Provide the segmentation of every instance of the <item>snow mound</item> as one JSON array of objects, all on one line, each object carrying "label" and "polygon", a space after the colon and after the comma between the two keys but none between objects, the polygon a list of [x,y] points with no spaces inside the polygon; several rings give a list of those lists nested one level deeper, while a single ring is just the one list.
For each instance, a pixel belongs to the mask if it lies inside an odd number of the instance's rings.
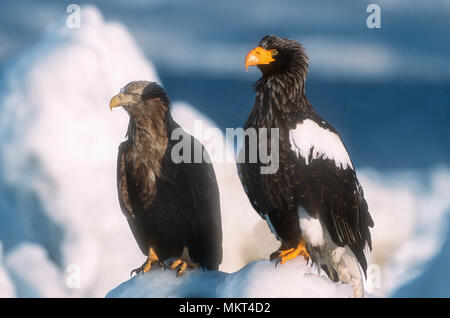
[{"label": "snow mound", "polygon": [[352,297],[353,293],[351,286],[331,282],[328,278],[311,272],[311,267],[306,265],[302,257],[275,267],[274,263],[267,260],[254,261],[236,272],[228,274],[223,272],[217,271],[202,272],[201,270],[193,270],[180,277],[176,277],[175,272],[171,270],[153,269],[148,273],[135,276],[109,292],[105,297],[154,297],[158,298],[175,297],[208,297],[231,298],[255,298],[260,297],[271,298],[282,297],[317,298],[322,297],[345,298]]},{"label": "snow mound", "polygon": [[[370,291],[381,296],[393,295],[398,288],[416,278],[424,272],[430,272],[435,273],[438,269],[429,261],[440,254],[441,258],[448,257],[450,251],[442,248],[448,231],[448,224],[447,219],[450,214],[450,198],[447,193],[450,186],[450,169],[446,167],[436,167],[428,172],[422,173],[411,171],[383,173],[369,169],[361,169],[358,173],[375,225],[372,230],[373,250],[368,256],[369,269],[368,274],[368,281],[374,278],[378,286],[368,286]],[[432,288],[443,288],[450,292],[449,284],[442,280]],[[445,268],[446,264],[442,262],[441,266]],[[379,274],[378,278],[370,277]],[[370,271],[375,268],[375,272]]]},{"label": "snow mound", "polygon": [[[82,286],[70,290],[72,296],[101,296],[113,286],[126,278],[130,267],[141,261],[139,250],[121,212],[117,197],[115,170],[118,145],[124,140],[129,118],[124,111],[109,112],[109,99],[130,81],[142,79],[160,82],[153,66],[145,57],[125,27],[117,23],[104,21],[100,12],[92,6],[82,7],[82,21],[80,29],[68,29],[64,18],[49,27],[36,45],[11,62],[1,78],[0,106],[0,215],[2,219],[0,234],[4,242],[6,255],[24,242],[32,242],[42,246],[46,256],[34,254],[34,267],[47,266],[49,261],[62,274],[71,266],[77,266],[81,269]],[[55,289],[55,294],[43,290],[48,280],[41,276],[43,292],[39,296],[55,295],[61,289]],[[27,296],[19,289],[18,296]],[[14,283],[20,286],[21,280]]]},{"label": "snow mound", "polygon": [[6,266],[15,283],[16,293],[22,297],[69,297],[69,290],[65,284],[63,275],[55,265],[49,259],[45,250],[40,245],[26,243],[19,246],[9,253],[6,259]]}]

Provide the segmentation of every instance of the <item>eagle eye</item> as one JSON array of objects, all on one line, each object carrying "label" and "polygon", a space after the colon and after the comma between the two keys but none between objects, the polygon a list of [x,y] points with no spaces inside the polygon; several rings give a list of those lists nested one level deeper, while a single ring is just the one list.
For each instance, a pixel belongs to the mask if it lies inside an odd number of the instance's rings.
[{"label": "eagle eye", "polygon": [[272,56],[277,56],[278,54],[278,50],[274,49],[273,51],[272,49]]}]

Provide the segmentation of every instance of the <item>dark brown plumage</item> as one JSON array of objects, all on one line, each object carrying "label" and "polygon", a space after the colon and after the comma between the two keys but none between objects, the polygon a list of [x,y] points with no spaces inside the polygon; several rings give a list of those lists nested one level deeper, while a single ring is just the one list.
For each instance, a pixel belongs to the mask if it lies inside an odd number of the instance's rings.
[{"label": "dark brown plumage", "polygon": [[[252,110],[243,128],[278,128],[280,137],[279,152],[279,170],[274,174],[260,174],[261,163],[248,163],[249,143],[247,139],[244,143],[244,150],[247,157],[245,163],[238,164],[238,172],[250,201],[257,212],[267,221],[282,244],[279,251],[272,254],[272,258],[282,262],[290,259],[283,256],[292,248],[324,269],[331,279],[348,282],[344,273],[338,271],[339,264],[332,260],[332,254],[338,251],[356,258],[366,274],[367,262],[363,252],[366,246],[371,247],[371,238],[369,229],[373,224],[363,192],[345,147],[335,129],[314,111],[305,94],[305,85],[308,68],[308,58],[302,46],[297,41],[266,35],[261,41],[258,47],[250,52],[246,60],[246,65],[257,65],[263,75],[255,84],[256,99]],[[362,282],[358,282],[361,286],[356,287],[354,294],[360,296],[359,290],[362,286]],[[303,245],[307,250],[300,250]],[[352,264],[345,264],[349,269]],[[357,276],[352,268],[352,275]]]},{"label": "dark brown plumage", "polygon": [[[160,265],[170,258],[181,259],[185,264],[178,262],[171,262],[168,266],[182,273],[187,265],[193,267],[199,266],[209,270],[217,269],[222,259],[222,236],[219,192],[213,167],[210,162],[194,163],[192,154],[191,163],[186,162],[176,163],[171,159],[172,148],[179,140],[171,140],[172,131],[181,127],[171,118],[169,98],[163,89],[155,83],[139,81],[129,83],[111,101],[111,107],[122,106],[126,110],[130,117],[126,141],[122,142],[119,148],[117,170],[117,180],[120,205],[139,246],[148,259],[136,272],[147,272],[153,263]],[[183,138],[191,138],[191,148],[198,146],[208,155],[203,146],[193,137],[183,131]]]}]

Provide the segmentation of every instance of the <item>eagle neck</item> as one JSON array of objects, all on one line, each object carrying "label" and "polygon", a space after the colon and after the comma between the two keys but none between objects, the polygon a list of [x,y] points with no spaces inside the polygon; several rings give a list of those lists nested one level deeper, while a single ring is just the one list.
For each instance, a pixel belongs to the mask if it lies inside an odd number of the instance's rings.
[{"label": "eagle neck", "polygon": [[254,112],[256,116],[255,120],[261,123],[265,122],[268,125],[273,125],[277,127],[290,124],[287,122],[298,118],[302,114],[309,113],[314,111],[305,94],[305,76],[301,76],[301,72],[291,70],[287,72],[264,76],[259,80],[255,84],[256,99]]},{"label": "eagle neck", "polygon": [[131,118],[129,124],[127,135],[129,140],[134,147],[134,150],[138,152],[144,152],[150,154],[154,159],[162,158],[166,150],[168,142],[168,133],[166,125],[166,116],[160,119],[156,118],[151,119],[144,117],[142,117],[137,120],[135,118]]}]

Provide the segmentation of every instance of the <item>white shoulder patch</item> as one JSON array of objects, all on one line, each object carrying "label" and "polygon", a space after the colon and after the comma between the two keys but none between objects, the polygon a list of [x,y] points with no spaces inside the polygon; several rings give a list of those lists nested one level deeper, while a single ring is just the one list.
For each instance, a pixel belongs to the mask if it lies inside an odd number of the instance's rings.
[{"label": "white shoulder patch", "polygon": [[333,160],[337,167],[345,169],[349,167],[353,169],[349,156],[339,136],[331,131],[321,127],[313,121],[308,119],[297,125],[295,129],[290,130],[289,135],[289,140],[291,145],[291,149],[299,156],[299,155],[305,158],[307,166],[309,163],[309,155],[312,148],[312,159],[320,158]]}]

